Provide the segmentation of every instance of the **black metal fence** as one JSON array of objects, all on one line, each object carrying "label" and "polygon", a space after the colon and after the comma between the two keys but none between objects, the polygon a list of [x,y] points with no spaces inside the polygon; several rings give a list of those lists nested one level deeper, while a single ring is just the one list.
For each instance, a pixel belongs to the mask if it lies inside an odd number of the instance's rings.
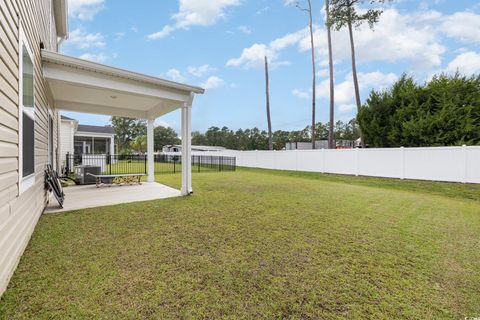
[{"label": "black metal fence", "polygon": [[[65,174],[71,174],[75,172],[75,167],[82,166],[88,166],[99,167],[102,174],[147,174],[148,166],[147,155],[94,155],[86,154],[82,155],[72,154],[67,154],[64,165],[64,170]],[[200,155],[192,155],[192,172],[213,172],[236,171],[236,157]],[[154,166],[156,174],[180,173],[182,169],[182,159],[181,155],[154,154]]]}]

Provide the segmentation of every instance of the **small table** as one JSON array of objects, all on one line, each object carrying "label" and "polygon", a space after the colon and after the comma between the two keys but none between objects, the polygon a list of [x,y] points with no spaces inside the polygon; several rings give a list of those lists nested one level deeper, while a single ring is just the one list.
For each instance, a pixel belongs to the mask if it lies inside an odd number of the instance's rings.
[{"label": "small table", "polygon": [[[105,185],[111,186],[114,184],[122,185],[123,184],[130,184],[128,185],[137,184],[141,184],[141,178],[147,175],[145,174],[128,174],[106,175],[97,175],[89,173],[86,174],[95,178],[97,188],[100,188],[100,186]],[[105,182],[106,179],[109,182]]]}]

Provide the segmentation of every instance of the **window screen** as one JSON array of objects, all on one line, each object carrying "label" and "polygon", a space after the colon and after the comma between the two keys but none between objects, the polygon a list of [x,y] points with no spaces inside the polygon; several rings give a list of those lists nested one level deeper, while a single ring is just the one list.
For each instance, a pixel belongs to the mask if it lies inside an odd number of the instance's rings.
[{"label": "window screen", "polygon": [[26,177],[34,173],[35,169],[34,156],[34,144],[35,140],[34,135],[35,118],[34,109],[34,70],[32,61],[25,45],[23,45],[22,50],[22,92],[22,151],[23,177]]}]

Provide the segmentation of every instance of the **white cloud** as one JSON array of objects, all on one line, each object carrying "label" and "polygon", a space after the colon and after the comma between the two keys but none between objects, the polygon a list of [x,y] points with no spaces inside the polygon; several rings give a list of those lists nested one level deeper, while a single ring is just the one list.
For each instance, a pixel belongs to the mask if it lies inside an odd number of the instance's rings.
[{"label": "white cloud", "polygon": [[318,70],[316,74],[317,74],[318,77],[325,77],[329,76],[329,69],[322,69]]},{"label": "white cloud", "polygon": [[163,120],[157,119],[156,123],[155,121],[155,126],[161,126],[165,128],[169,128],[171,127],[170,123],[167,122]]},{"label": "white cloud", "polygon": [[102,63],[109,59],[109,58],[110,57],[103,53],[96,54],[92,53],[85,53],[79,56],[80,59],[88,60],[93,62]]},{"label": "white cloud", "polygon": [[250,34],[252,33],[252,29],[250,27],[246,26],[240,26],[236,29],[239,31],[246,34]]},{"label": "white cloud", "polygon": [[[335,103],[339,106],[338,109],[340,113],[349,113],[356,108],[355,101],[354,85],[353,84],[352,74],[348,74],[345,78],[343,82],[335,85]],[[367,92],[373,89],[378,90],[384,89],[393,84],[398,78],[395,74],[391,73],[386,74],[376,71],[378,72],[363,73],[359,73],[358,76],[361,93],[365,94]],[[317,92],[316,92],[318,99],[324,99],[328,100],[330,97],[330,83],[328,79],[321,82],[317,87]],[[294,89],[292,92],[293,95],[301,99],[311,99],[311,89],[309,90]]]},{"label": "white cloud", "polygon": [[449,63],[445,71],[450,74],[454,73],[458,71],[463,74],[467,75],[480,74],[480,54],[475,52],[469,51],[459,55],[453,60]]},{"label": "white cloud", "polygon": [[[400,13],[396,8],[388,8],[384,12],[379,22],[373,31],[366,25],[355,31],[354,37],[356,46],[357,60],[360,63],[377,61],[390,63],[405,62],[418,73],[428,74],[431,70],[438,69],[442,64],[442,59],[447,49],[442,42],[445,37],[451,37],[466,42],[478,43],[480,39],[480,16],[470,12],[464,12],[447,15],[434,11],[413,12],[408,14]],[[248,48],[244,49],[240,57],[228,60],[227,65],[248,68],[260,66],[266,53],[272,61],[279,58],[282,50],[295,46],[302,52],[310,51],[310,39],[308,29],[304,28],[298,31],[287,34],[268,43],[257,43]],[[350,46],[348,33],[345,29],[339,32],[333,32],[333,47],[335,63],[339,63],[350,60]],[[326,30],[315,25],[314,35],[319,67],[328,66],[328,58]]]},{"label": "white cloud", "polygon": [[197,67],[192,66],[188,67],[188,68],[187,72],[192,75],[196,77],[201,77],[212,72],[216,70],[215,68],[211,67],[207,64]]},{"label": "white cloud", "polygon": [[106,45],[103,35],[99,33],[88,33],[80,28],[78,28],[70,32],[68,40],[66,40],[65,44],[74,46],[80,49],[83,49],[103,47]]},{"label": "white cloud", "polygon": [[300,98],[301,99],[311,99],[312,95],[311,92],[309,92],[304,90],[298,89],[294,89],[293,91],[292,89],[292,94],[296,97]]},{"label": "white cloud", "polygon": [[285,6],[289,6],[295,4],[299,3],[298,2],[298,0],[284,0],[284,4]]},{"label": "white cloud", "polygon": [[120,40],[123,39],[124,35],[125,37],[125,32],[118,32],[116,33],[115,34],[115,38],[116,40]]},{"label": "white cloud", "polygon": [[293,45],[295,45],[307,37],[311,37],[309,35],[309,31],[308,27],[303,29],[296,32],[290,33],[280,38],[274,40],[270,43],[270,47],[273,49],[277,51],[282,50]]},{"label": "white cloud", "polygon": [[[373,32],[366,24],[354,33],[358,62],[382,61],[387,62],[409,61],[413,67],[423,70],[427,70],[441,65],[442,56],[447,49],[442,45],[433,23],[438,19],[438,14],[431,12],[419,14],[401,14],[395,9],[386,9]],[[332,33],[335,40],[333,44],[333,52],[336,62],[350,60],[350,50],[349,37],[346,30]],[[324,28],[315,31],[315,42],[320,58],[321,65],[327,65],[328,60],[327,39]],[[300,44],[301,50],[306,51],[310,49],[309,37],[305,37]]]},{"label": "white cloud", "polygon": [[91,20],[95,17],[94,16],[104,8],[104,0],[68,0],[69,15],[84,21]]},{"label": "white cloud", "polygon": [[[397,75],[390,73],[386,74],[378,71],[374,72],[366,73],[358,73],[359,86],[362,93],[368,92],[373,89],[376,90],[381,90],[386,88],[392,84],[398,79]],[[355,105],[355,95],[352,75],[351,73],[346,76],[344,81],[335,85],[335,103],[339,105]],[[319,98],[329,99],[330,95],[330,84],[328,79],[321,82],[317,87],[317,93]]]},{"label": "white cloud", "polygon": [[171,33],[177,29],[169,25],[166,25],[161,31],[148,35],[147,38],[151,40],[156,40],[161,39],[167,37]]},{"label": "white cloud", "polygon": [[204,82],[201,86],[207,90],[217,89],[218,88],[222,87],[225,85],[225,81],[224,80],[220,78],[215,76],[212,76],[208,78],[205,83]]},{"label": "white cloud", "polygon": [[177,29],[188,29],[193,26],[210,26],[216,24],[219,20],[224,18],[226,14],[226,10],[231,7],[240,5],[240,0],[180,0],[180,7],[178,12],[171,17],[176,22],[172,25],[165,26],[161,31],[148,35],[147,37],[152,40],[160,39],[167,36]]},{"label": "white cloud", "polygon": [[339,104],[338,110],[340,114],[348,114],[352,112],[357,109],[356,105],[352,104],[341,104],[340,106]]},{"label": "white cloud", "polygon": [[188,79],[178,70],[173,68],[171,69],[161,75],[163,77],[176,82],[184,82]]},{"label": "white cloud", "polygon": [[464,42],[480,43],[480,15],[470,12],[458,12],[450,16],[445,17],[444,21],[442,24],[442,30],[449,36],[453,38],[458,39]]},{"label": "white cloud", "polygon": [[280,51],[298,43],[308,34],[308,27],[299,31],[288,34],[280,38],[271,41],[268,45],[264,44],[259,44],[257,43],[248,48],[244,49],[240,57],[231,59],[227,62],[227,66],[242,67],[246,69],[258,67],[264,65],[264,58],[267,56],[272,67],[291,64],[287,61],[277,61],[279,56]]},{"label": "white cloud", "polygon": [[267,7],[264,7],[260,9],[255,13],[258,15],[260,15],[270,10],[270,7],[266,6]]},{"label": "white cloud", "polygon": [[231,59],[227,62],[227,66],[240,67],[242,66],[246,68],[258,67],[259,66],[264,65],[264,60],[266,55],[270,61],[276,60],[277,56],[277,52],[270,47],[264,44],[254,44],[249,48],[245,48],[239,58],[235,58]]},{"label": "white cloud", "polygon": [[303,39],[308,31],[308,29],[303,29],[294,33],[290,33],[280,38],[271,41],[268,45],[264,44],[254,43],[251,47],[243,49],[243,51],[240,57],[231,59],[227,62],[227,66],[242,67],[246,69],[258,67],[264,65],[264,59],[267,55],[270,65],[274,67],[284,65],[288,65],[291,63],[287,61],[277,61],[279,56],[280,51],[298,43]]}]

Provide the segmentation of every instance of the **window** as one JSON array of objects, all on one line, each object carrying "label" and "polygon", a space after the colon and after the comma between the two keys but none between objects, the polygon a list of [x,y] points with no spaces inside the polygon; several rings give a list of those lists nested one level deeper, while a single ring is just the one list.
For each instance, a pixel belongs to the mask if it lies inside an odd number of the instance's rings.
[{"label": "window", "polygon": [[22,32],[21,31],[20,50],[20,76],[19,117],[20,126],[19,135],[19,159],[20,193],[26,190],[34,184],[35,162],[35,117],[34,94],[34,69],[32,55]]}]

